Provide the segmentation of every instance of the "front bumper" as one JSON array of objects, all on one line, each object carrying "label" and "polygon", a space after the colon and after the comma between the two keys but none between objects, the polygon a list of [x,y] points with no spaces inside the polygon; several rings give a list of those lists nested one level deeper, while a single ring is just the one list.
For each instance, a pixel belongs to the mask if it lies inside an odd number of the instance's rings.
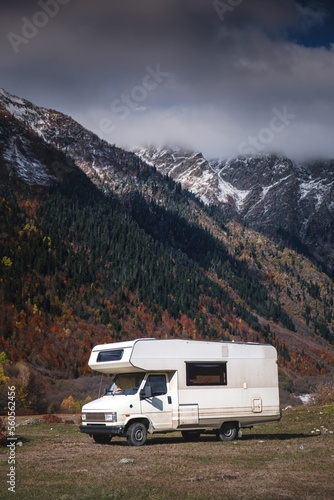
[{"label": "front bumper", "polygon": [[96,434],[118,435],[122,435],[124,432],[125,427],[123,426],[109,426],[101,424],[90,424],[86,425],[80,425],[79,428],[82,433],[86,433],[91,435]]}]

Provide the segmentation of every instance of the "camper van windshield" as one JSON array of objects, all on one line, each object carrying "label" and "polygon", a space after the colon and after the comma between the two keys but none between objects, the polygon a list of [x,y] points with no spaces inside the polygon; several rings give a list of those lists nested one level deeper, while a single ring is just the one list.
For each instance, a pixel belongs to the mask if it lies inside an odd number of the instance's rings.
[{"label": "camper van windshield", "polygon": [[129,374],[120,374],[116,375],[114,379],[106,393],[106,395],[131,395],[136,394],[139,388],[144,377],[145,373],[131,373]]}]

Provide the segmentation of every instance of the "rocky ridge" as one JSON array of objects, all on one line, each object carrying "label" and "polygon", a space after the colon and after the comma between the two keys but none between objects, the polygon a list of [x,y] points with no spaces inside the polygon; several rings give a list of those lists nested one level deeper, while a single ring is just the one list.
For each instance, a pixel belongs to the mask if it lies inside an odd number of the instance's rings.
[{"label": "rocky ridge", "polygon": [[323,161],[295,162],[285,157],[276,155],[265,155],[253,157],[242,157],[228,160],[206,159],[201,153],[168,148],[157,149],[153,147],[135,151],[145,161],[156,167],[160,171],[171,176],[177,182],[198,196],[207,204],[211,203],[223,207],[231,217],[266,235],[272,236],[283,230],[284,234],[305,246],[318,261],[324,264],[328,272],[333,272],[334,258],[334,160]]}]

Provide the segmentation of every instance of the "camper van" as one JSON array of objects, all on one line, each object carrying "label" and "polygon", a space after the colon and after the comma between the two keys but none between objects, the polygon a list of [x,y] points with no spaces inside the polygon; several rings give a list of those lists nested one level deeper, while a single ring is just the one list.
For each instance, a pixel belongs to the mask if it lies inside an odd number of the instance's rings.
[{"label": "camper van", "polygon": [[112,374],[110,386],[105,390],[103,396],[83,406],[81,432],[89,434],[99,444],[109,444],[113,436],[126,436],[128,443],[134,446],[144,445],[148,434],[180,431],[185,440],[198,440],[201,433],[212,432],[222,441],[230,441],[238,437],[239,429],[252,426],[258,423],[280,420],[277,354],[276,349],[271,345],[251,343],[197,341],[181,339],[159,339],[146,338],[124,342],[98,345],[93,348],[89,361],[90,368],[104,374]]}]

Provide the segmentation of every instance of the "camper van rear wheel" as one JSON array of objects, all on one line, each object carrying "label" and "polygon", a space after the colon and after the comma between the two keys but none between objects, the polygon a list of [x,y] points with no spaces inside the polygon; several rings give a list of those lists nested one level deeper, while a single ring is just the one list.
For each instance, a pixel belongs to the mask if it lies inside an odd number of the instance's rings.
[{"label": "camper van rear wheel", "polygon": [[100,434],[93,434],[93,439],[95,443],[100,444],[109,444],[111,441],[112,437],[108,435]]},{"label": "camper van rear wheel", "polygon": [[181,431],[182,436],[186,442],[194,442],[198,441],[201,433],[198,431]]},{"label": "camper van rear wheel", "polygon": [[217,432],[217,438],[222,441],[230,441],[234,440],[237,436],[238,432],[238,427],[236,423],[234,422],[225,422]]},{"label": "camper van rear wheel", "polygon": [[126,434],[127,440],[130,445],[135,446],[141,446],[145,444],[147,439],[147,430],[145,426],[145,425],[140,422],[136,422],[129,426],[129,427]]}]

